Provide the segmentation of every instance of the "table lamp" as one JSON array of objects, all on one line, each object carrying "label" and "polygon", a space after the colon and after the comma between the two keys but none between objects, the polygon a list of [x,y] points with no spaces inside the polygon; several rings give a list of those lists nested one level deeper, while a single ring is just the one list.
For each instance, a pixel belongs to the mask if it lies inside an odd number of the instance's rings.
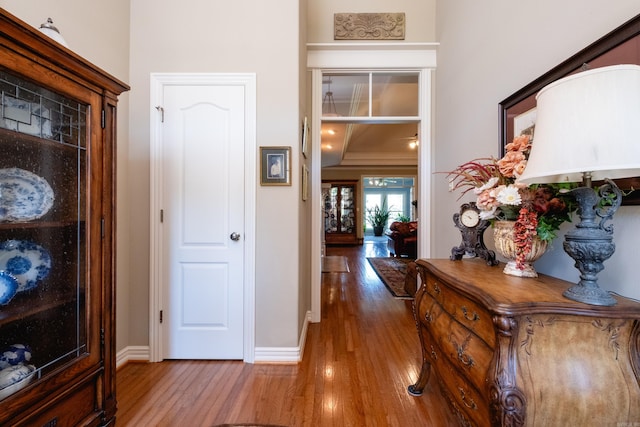
[{"label": "table lamp", "polygon": [[[613,179],[640,176],[640,65],[617,65],[594,69],[574,74],[547,85],[537,95],[537,115],[531,152],[525,169],[518,182],[528,184],[582,182],[581,187],[571,190],[577,202],[580,222],[565,234],[564,249],[575,261],[575,266],[580,272],[580,281],[564,292],[565,297],[588,304],[606,306],[615,305],[616,301],[609,293],[600,288],[597,282],[597,274],[604,269],[603,262],[611,257],[616,249],[613,240],[613,224],[606,224],[614,215],[621,203],[622,193]],[[592,181],[604,181],[597,189],[592,187]]]}]

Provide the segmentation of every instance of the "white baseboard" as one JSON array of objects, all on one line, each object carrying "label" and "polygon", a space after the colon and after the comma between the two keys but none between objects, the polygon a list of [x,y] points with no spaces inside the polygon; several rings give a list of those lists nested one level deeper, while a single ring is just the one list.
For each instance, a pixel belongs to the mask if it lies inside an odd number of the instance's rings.
[{"label": "white baseboard", "polygon": [[254,363],[299,363],[302,359],[307,336],[308,326],[311,320],[311,312],[308,310],[299,340],[299,345],[296,347],[255,347],[255,354]]},{"label": "white baseboard", "polygon": [[[309,311],[306,315],[305,321],[299,339],[299,345],[296,347],[255,347],[254,363],[296,363],[301,362],[307,337],[308,326],[311,320],[311,312]],[[150,348],[147,346],[128,346],[116,354],[116,370],[131,361],[142,362],[148,362],[150,359]]]},{"label": "white baseboard", "polygon": [[116,370],[130,361],[141,361],[148,362],[150,359],[150,351],[148,346],[129,346],[117,353],[116,358]]}]

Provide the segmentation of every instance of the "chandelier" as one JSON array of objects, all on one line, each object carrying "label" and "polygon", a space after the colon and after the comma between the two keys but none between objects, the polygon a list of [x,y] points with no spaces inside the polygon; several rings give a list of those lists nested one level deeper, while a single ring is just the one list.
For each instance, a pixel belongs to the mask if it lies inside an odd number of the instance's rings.
[{"label": "chandelier", "polygon": [[329,79],[322,83],[327,83],[327,90],[323,98],[322,109],[322,115],[324,116],[335,117],[340,116],[338,115],[332,91],[331,90],[331,85],[332,81],[329,77]]}]

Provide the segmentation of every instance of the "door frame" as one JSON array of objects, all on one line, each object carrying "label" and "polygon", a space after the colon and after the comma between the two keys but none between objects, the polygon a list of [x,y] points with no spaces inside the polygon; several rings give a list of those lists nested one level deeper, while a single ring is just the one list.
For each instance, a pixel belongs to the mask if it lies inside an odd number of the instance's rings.
[{"label": "door frame", "polygon": [[[385,43],[313,43],[307,44],[307,68],[311,71],[312,119],[311,125],[312,141],[321,141],[322,105],[322,72],[339,71],[412,70],[419,71],[419,131],[420,145],[418,149],[418,217],[420,224],[418,231],[418,258],[428,258],[431,254],[431,245],[428,239],[431,234],[433,218],[425,213],[430,212],[432,203],[431,175],[433,168],[433,92],[436,64],[436,51],[439,43]],[[311,148],[311,254],[311,322],[318,323],[321,319],[321,260],[323,253],[323,237],[321,196],[321,150],[320,143],[315,143]]]},{"label": "door frame", "polygon": [[161,158],[163,90],[165,86],[176,85],[201,85],[206,84],[222,86],[243,86],[245,95],[245,143],[244,228],[243,234],[244,244],[244,261],[243,282],[244,292],[243,311],[244,315],[243,348],[243,362],[253,363],[255,359],[255,305],[256,197],[256,108],[257,98],[255,73],[150,73],[150,80],[150,272],[149,295],[149,362],[159,362],[163,360],[163,326],[160,322],[160,313],[164,308],[162,281],[162,245],[163,239],[160,214],[162,208],[161,179],[163,174]]}]

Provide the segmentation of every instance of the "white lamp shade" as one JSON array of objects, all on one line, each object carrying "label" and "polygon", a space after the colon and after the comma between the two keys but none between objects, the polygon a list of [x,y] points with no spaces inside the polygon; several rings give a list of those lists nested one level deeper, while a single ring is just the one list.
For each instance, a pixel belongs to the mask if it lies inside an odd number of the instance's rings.
[{"label": "white lamp shade", "polygon": [[541,90],[536,97],[537,103],[537,115],[531,151],[526,168],[518,181],[526,184],[543,183],[582,182],[583,172],[590,172],[593,180],[612,179],[640,176],[640,65],[618,65],[594,69],[569,76],[550,84]]}]

